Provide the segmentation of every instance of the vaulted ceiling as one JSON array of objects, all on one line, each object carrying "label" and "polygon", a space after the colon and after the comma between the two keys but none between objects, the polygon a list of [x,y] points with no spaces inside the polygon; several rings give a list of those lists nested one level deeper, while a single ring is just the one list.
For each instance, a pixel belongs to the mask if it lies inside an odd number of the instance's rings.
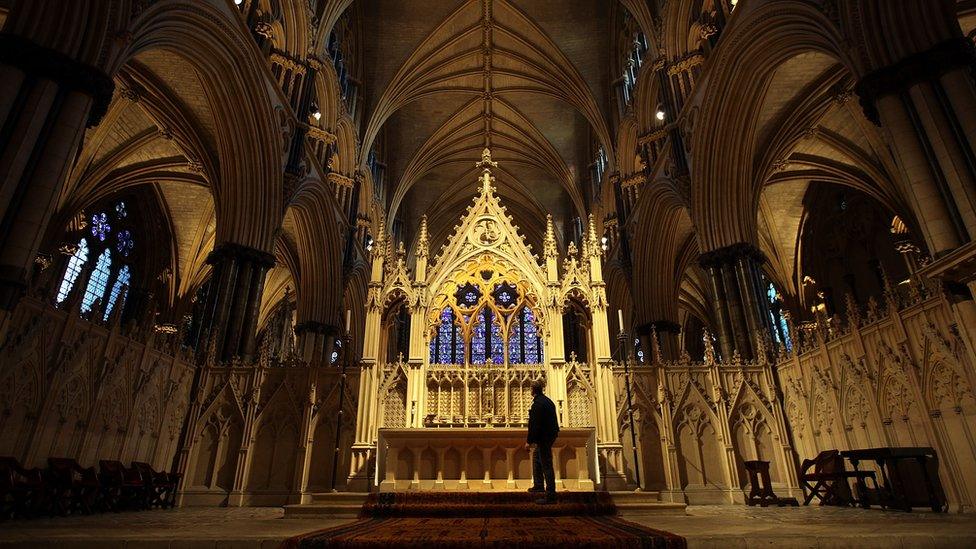
[{"label": "vaulted ceiling", "polygon": [[475,164],[487,144],[499,166],[496,183],[499,194],[530,241],[539,246],[547,212],[552,214],[561,228],[574,216],[584,216],[589,200],[589,169],[596,145],[602,145],[612,158],[610,110],[612,11],[620,4],[603,0],[365,0],[358,12],[363,19],[363,84],[365,99],[362,153],[378,144],[386,165],[388,215],[404,220],[406,238],[414,237],[421,214],[429,215],[434,249],[440,245],[478,189]]}]

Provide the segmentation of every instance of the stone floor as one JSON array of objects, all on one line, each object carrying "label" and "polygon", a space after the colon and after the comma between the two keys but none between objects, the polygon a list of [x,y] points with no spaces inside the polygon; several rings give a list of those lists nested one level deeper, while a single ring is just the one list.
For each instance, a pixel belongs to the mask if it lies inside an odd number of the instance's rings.
[{"label": "stone floor", "polygon": [[[638,514],[624,515],[630,520],[685,536],[691,547],[718,547],[725,549],[744,547],[862,548],[881,547],[915,548],[976,548],[976,514],[942,514],[814,507],[764,509],[741,506],[689,506],[685,516],[642,516]],[[0,523],[0,547],[117,548],[273,548],[290,536],[344,523],[350,519],[284,519],[280,508],[189,508],[173,510],[31,520]]]}]

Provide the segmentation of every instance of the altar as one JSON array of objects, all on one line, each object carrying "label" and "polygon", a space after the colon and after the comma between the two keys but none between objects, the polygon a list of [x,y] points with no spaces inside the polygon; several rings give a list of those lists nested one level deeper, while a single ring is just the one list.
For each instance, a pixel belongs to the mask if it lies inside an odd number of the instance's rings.
[{"label": "altar", "polygon": [[562,430],[556,446],[554,463],[560,487],[571,490],[622,489],[628,486],[623,460],[618,402],[621,393],[611,354],[600,241],[592,217],[577,242],[566,242],[566,256],[560,258],[557,227],[547,217],[541,257],[533,251],[494,192],[492,171],[497,165],[486,148],[480,163],[480,192],[434,256],[426,218],[421,218],[414,244],[412,268],[406,244],[395,245],[386,231],[378,233],[372,258],[354,439],[351,449],[347,490],[364,492],[378,486],[382,490],[512,490],[530,487],[532,464],[524,442],[534,383],[541,382],[555,405]]},{"label": "altar", "polygon": [[[524,447],[527,430],[515,428],[424,428],[390,429],[382,428],[378,430],[376,484],[382,492],[414,490],[468,490],[479,491],[524,490],[532,485],[531,453]],[[591,492],[599,481],[596,435],[594,428],[562,429],[553,449],[557,489]]]}]

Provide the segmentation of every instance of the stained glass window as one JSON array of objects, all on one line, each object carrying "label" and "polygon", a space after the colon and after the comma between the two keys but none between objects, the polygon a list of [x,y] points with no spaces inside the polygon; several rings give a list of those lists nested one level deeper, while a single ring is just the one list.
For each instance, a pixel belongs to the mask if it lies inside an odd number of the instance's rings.
[{"label": "stained glass window", "polygon": [[504,342],[501,330],[501,326],[494,314],[491,310],[486,309],[486,318],[491,328],[489,334],[490,336],[489,341],[492,363],[495,364],[504,364]]},{"label": "stained glass window", "polygon": [[98,238],[98,240],[104,242],[112,230],[106,213],[102,212],[103,213],[97,213],[92,216],[91,223],[91,232],[92,236]]},{"label": "stained glass window", "polygon": [[130,282],[130,270],[128,265],[124,265],[120,270],[108,298],[103,317],[103,322],[108,320],[116,304],[121,308],[124,304],[127,295]]},{"label": "stained glass window", "polygon": [[130,231],[126,230],[122,230],[117,235],[117,251],[124,257],[128,257],[134,247],[134,243]]},{"label": "stained glass window", "polygon": [[486,362],[486,350],[488,347],[486,324],[486,317],[485,312],[487,309],[478,314],[476,323],[474,324],[471,345],[471,363],[476,364],[482,364]]},{"label": "stained glass window", "polygon": [[447,305],[442,311],[437,332],[432,339],[430,349],[430,362],[434,364],[464,364],[464,342],[461,336],[453,309]]},{"label": "stained glass window", "polygon": [[635,354],[638,363],[645,363],[645,355],[642,346],[640,338],[635,338],[634,341]]},{"label": "stained glass window", "polygon": [[523,307],[519,312],[516,321],[513,325],[509,341],[509,362],[515,364],[541,364],[543,359],[543,344],[538,335],[533,311],[528,307]]},{"label": "stained glass window", "polygon": [[465,307],[473,307],[477,304],[481,297],[481,292],[478,287],[470,283],[469,283],[459,287],[455,296],[458,304]]},{"label": "stained glass window", "polygon": [[82,270],[88,258],[88,247],[87,240],[83,238],[78,244],[77,248],[69,261],[56,297],[56,303],[60,305],[68,296]]},{"label": "stained glass window", "polygon": [[510,308],[514,306],[518,298],[518,294],[517,289],[508,283],[507,282],[497,285],[493,293],[494,298],[497,305],[502,308]]},{"label": "stained glass window", "polygon": [[787,322],[782,312],[782,305],[777,292],[773,284],[769,283],[767,291],[767,297],[769,301],[769,313],[773,328],[773,338],[776,343],[784,345],[788,351],[792,351],[792,343]]},{"label": "stained glass window", "polygon": [[126,205],[124,201],[119,201],[116,205],[115,209],[117,217],[120,219],[124,219],[127,215],[127,209]]},{"label": "stained glass window", "polygon": [[80,312],[85,313],[90,311],[96,300],[103,298],[107,287],[111,272],[111,251],[106,248],[99,257],[92,273],[82,301]]}]

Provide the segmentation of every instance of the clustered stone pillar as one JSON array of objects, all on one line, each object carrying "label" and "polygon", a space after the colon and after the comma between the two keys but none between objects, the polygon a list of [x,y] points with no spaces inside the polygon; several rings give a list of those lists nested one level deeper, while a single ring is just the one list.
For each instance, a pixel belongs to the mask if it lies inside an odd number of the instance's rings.
[{"label": "clustered stone pillar", "polygon": [[42,239],[64,183],[68,169],[86,128],[97,124],[107,111],[114,89],[112,78],[96,68],[78,62],[61,53],[39,46],[20,36],[0,34],[0,137],[0,321],[14,307],[23,293]]},{"label": "clustered stone pillar", "polygon": [[973,87],[972,73],[976,60],[972,43],[960,36],[865,75],[857,84],[856,90],[867,117],[876,124],[885,128],[905,176],[906,186],[905,193],[913,207],[930,250],[937,258],[970,240],[976,229],[976,213],[972,196],[976,183],[976,158],[967,130],[976,127],[976,94]]},{"label": "clustered stone pillar", "polygon": [[736,351],[744,359],[757,359],[760,352],[758,341],[767,338],[772,328],[762,282],[761,267],[766,260],[764,254],[756,247],[747,243],[739,243],[702,254],[699,261],[709,278],[712,301],[721,352],[724,359],[729,360]]},{"label": "clustered stone pillar", "polygon": [[307,363],[314,366],[331,365],[331,359],[335,346],[336,337],[340,334],[338,327],[324,323],[312,321],[307,321],[296,324],[295,331],[297,338],[298,355]]},{"label": "clustered stone pillar", "polygon": [[215,361],[223,362],[239,356],[244,359],[253,357],[255,350],[255,338],[259,311],[267,271],[275,265],[274,255],[248,247],[230,243],[226,243],[216,247],[207,259],[213,270],[211,283],[201,319],[198,352],[201,356],[208,356],[212,348]]},{"label": "clustered stone pillar", "polygon": [[[675,322],[664,320],[659,320],[646,323],[637,327],[635,331],[644,352],[644,362],[649,365],[655,361],[654,350],[656,344],[660,355],[660,359],[666,361],[675,361],[679,359],[681,354],[679,340],[681,326]],[[653,337],[657,337],[657,342],[653,341]]]}]

